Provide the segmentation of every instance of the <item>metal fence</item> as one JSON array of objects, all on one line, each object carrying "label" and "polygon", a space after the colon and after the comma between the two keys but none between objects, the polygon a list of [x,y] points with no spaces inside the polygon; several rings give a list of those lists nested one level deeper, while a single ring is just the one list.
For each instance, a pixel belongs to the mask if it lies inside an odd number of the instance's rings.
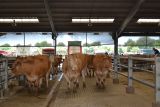
[{"label": "metal fence", "polygon": [[5,95],[4,96],[5,93],[8,89],[8,81],[12,78],[11,75],[11,71],[10,73],[12,64],[14,62],[15,58],[9,58],[5,57],[7,58],[1,58],[0,61],[0,98],[3,99]]},{"label": "metal fence", "polygon": [[[132,81],[134,80],[140,83],[148,86],[155,89],[155,102],[152,104],[159,105],[160,103],[160,57],[146,58],[133,57],[131,56],[125,57],[115,56],[114,59],[114,78],[118,79],[118,74],[124,76],[128,78],[128,87],[125,89],[130,89],[130,91],[127,91],[131,93],[132,93],[134,89]],[[147,81],[137,78],[133,76],[133,70],[134,70],[136,69],[153,73],[153,74],[155,78],[155,83],[151,83]],[[155,64],[154,68],[151,72],[151,70],[139,68],[134,66],[133,62],[134,60],[138,61],[142,61],[151,62]],[[128,73],[126,74],[121,72],[120,73],[118,68],[122,68],[121,67],[127,68],[128,69]],[[128,63],[126,64],[121,64],[119,60],[121,59],[127,59],[128,61]],[[157,107],[159,106],[154,106]]]}]

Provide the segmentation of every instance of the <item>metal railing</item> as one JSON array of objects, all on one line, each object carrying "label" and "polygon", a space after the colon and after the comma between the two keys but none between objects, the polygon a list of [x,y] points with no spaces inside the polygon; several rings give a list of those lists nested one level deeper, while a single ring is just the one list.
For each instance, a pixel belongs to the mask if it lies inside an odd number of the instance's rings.
[{"label": "metal railing", "polygon": [[[148,58],[143,58],[128,56],[130,57],[125,57],[115,56],[114,59],[115,63],[114,61],[114,74],[115,76],[113,77],[118,79],[118,75],[120,75],[124,76],[128,78],[128,87],[133,87],[133,85],[132,80],[136,81],[140,83],[155,89],[155,104],[160,104],[160,57]],[[155,74],[155,83],[151,83],[147,81],[137,78],[133,76],[133,70],[136,69],[153,73],[154,76]],[[152,71],[145,69],[143,69],[136,67],[133,66],[133,60],[140,61],[153,62],[155,65],[155,69]],[[129,68],[128,69],[128,74],[127,74],[120,72],[119,71],[118,66],[121,67]],[[128,65],[120,64],[120,60],[119,62],[120,59],[128,59]]]},{"label": "metal railing", "polygon": [[10,58],[12,57],[6,58],[8,57],[4,58],[1,58],[0,61],[0,99],[3,99],[4,98],[4,94],[7,89],[8,91],[8,82],[10,78],[11,80],[10,72],[7,72],[11,70],[10,68],[15,59],[16,58]]}]

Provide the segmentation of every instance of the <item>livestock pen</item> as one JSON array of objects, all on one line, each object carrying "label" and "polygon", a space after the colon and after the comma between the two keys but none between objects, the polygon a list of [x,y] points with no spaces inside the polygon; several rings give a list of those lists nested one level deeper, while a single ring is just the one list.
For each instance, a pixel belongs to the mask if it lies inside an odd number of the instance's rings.
[{"label": "livestock pen", "polygon": [[[132,82],[133,77],[131,77],[131,71],[128,72],[129,76],[128,81],[130,81],[128,85],[127,84],[127,80],[123,77],[118,75],[119,79],[119,84],[114,84],[112,80],[116,77],[113,71],[111,74],[111,78],[107,78],[106,83],[106,88],[104,89],[100,89],[96,87],[95,78],[93,77],[87,77],[86,80],[87,87],[86,88],[82,88],[82,83],[80,83],[80,87],[77,91],[77,93],[67,92],[67,84],[65,80],[64,78],[63,80],[63,74],[59,74],[58,76],[55,76],[54,80],[50,80],[49,83],[49,89],[46,91],[45,87],[41,89],[39,95],[35,96],[27,92],[26,88],[24,87],[18,90],[16,93],[9,96],[8,95],[6,99],[1,100],[1,107],[10,107],[8,106],[17,107],[21,107],[22,105],[25,107],[32,107],[30,106],[39,107],[39,106],[46,107],[65,107],[63,106],[70,107],[121,107],[140,107],[144,106],[147,107],[151,107],[153,102],[157,102],[158,100],[159,99],[154,100],[154,91],[139,85],[136,84],[138,83],[134,83],[135,85],[135,90],[134,94],[132,94],[126,93],[125,88],[128,87],[133,87]],[[139,72],[133,71],[139,76],[144,79],[144,76]],[[116,72],[119,74],[125,75],[127,78],[126,72]],[[129,66],[131,66],[131,62],[129,60]],[[146,79],[151,78],[149,75]],[[153,58],[149,60],[152,61]],[[155,92],[156,97],[157,96],[158,99],[158,97]],[[155,61],[158,61],[159,57],[158,59]],[[128,68],[132,68],[134,67],[130,67]],[[138,80],[140,79],[135,78]]]}]

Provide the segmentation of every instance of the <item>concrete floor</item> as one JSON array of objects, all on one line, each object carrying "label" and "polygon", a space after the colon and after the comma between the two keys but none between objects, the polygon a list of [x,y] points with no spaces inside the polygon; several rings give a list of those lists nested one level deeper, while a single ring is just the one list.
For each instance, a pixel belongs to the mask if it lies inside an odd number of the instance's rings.
[{"label": "concrete floor", "polygon": [[[153,99],[152,95],[148,95],[148,93],[144,93],[143,90],[136,89],[136,90],[135,94],[126,94],[125,89],[126,86],[123,81],[119,81],[122,82],[118,85],[113,84],[111,78],[107,79],[106,86],[105,90],[96,88],[95,81],[95,79],[93,78],[86,78],[87,88],[83,89],[82,86],[82,84],[77,92],[78,93],[66,93],[67,89],[66,81],[64,79],[60,87],[59,91],[55,100],[51,102],[50,107],[151,107],[152,105]],[[121,77],[119,78],[123,78],[123,79],[125,78]]]},{"label": "concrete floor", "polygon": [[[154,100],[154,90],[148,87],[135,82],[134,81],[134,85],[136,89],[135,94],[126,94],[125,89],[125,88],[127,84],[127,78],[123,77],[120,76],[120,84],[113,84],[112,82],[112,78],[107,78],[106,84],[106,88],[104,89],[98,89],[95,84],[95,78],[91,78],[87,77],[86,80],[87,87],[84,90],[81,83],[77,93],[67,93],[67,85],[65,79],[63,79],[58,90],[58,92],[53,94],[53,98],[51,102],[49,107],[152,107],[152,103]],[[26,89],[21,89],[18,93],[7,100],[0,103],[0,107],[43,107],[44,103],[45,103],[48,92],[42,89],[38,97],[36,97],[28,93]],[[145,77],[144,74],[140,72],[137,73],[135,73],[136,76],[145,78],[147,80],[152,80],[153,76],[149,76],[151,75],[149,74],[146,75]],[[55,81],[50,81],[50,90],[52,86],[53,86]]]},{"label": "concrete floor", "polygon": [[45,88],[41,88],[40,92],[39,92],[38,96],[35,96],[34,93],[29,93],[27,89],[24,88],[24,87],[18,90],[19,91],[15,90],[10,90],[10,93],[16,91],[17,91],[15,95],[10,96],[9,98],[5,100],[0,103],[0,107],[41,107],[45,102],[47,98],[47,96],[51,88],[55,82],[56,81],[49,81],[49,87],[47,91]]}]

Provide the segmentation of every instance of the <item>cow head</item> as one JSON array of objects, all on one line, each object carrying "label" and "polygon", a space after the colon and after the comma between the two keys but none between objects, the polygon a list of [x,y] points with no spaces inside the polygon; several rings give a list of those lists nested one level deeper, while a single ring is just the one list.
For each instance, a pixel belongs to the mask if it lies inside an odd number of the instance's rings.
[{"label": "cow head", "polygon": [[24,57],[17,57],[15,62],[12,64],[12,69],[11,67],[12,73],[12,75],[15,76],[21,75],[22,73],[20,69],[22,64],[23,58]]}]

